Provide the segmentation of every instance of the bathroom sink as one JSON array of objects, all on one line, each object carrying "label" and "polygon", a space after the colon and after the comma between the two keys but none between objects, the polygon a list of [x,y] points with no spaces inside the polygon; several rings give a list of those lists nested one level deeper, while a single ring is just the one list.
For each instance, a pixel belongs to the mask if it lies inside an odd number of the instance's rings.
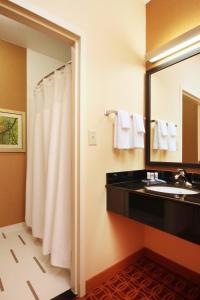
[{"label": "bathroom sink", "polygon": [[184,188],[177,187],[161,186],[148,186],[150,187],[146,187],[145,186],[146,190],[162,193],[174,194],[183,195],[188,195],[197,194],[200,192],[198,191],[192,190]]}]

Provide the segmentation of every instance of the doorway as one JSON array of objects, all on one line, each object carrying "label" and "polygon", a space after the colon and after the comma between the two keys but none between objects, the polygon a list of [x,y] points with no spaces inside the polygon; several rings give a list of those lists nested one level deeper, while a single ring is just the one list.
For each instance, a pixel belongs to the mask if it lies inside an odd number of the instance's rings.
[{"label": "doorway", "polygon": [[196,97],[185,91],[183,91],[182,98],[182,162],[185,163],[199,163],[199,145],[198,147],[199,141],[199,110],[200,112],[199,98]]},{"label": "doorway", "polygon": [[72,216],[72,259],[71,282],[71,287],[75,293],[80,295],[84,294],[84,277],[82,261],[82,246],[81,239],[83,228],[83,224],[80,225],[81,212],[80,195],[80,191],[81,187],[80,182],[80,128],[80,97],[81,93],[80,76],[81,40],[80,35],[67,29],[67,26],[63,26],[62,21],[57,20],[56,22],[52,22],[52,18],[48,16],[44,16],[44,12],[40,13],[38,9],[36,14],[32,9],[27,9],[26,4],[22,4],[23,1],[20,1],[20,7],[10,1],[0,1],[0,12],[1,14],[40,31],[61,40],[72,47],[72,54],[73,68],[72,72],[73,76],[73,103],[72,107],[73,123],[73,128],[74,136],[72,144],[73,144],[72,175],[73,185],[72,183],[73,191],[73,199],[72,203],[73,205],[71,210]]}]

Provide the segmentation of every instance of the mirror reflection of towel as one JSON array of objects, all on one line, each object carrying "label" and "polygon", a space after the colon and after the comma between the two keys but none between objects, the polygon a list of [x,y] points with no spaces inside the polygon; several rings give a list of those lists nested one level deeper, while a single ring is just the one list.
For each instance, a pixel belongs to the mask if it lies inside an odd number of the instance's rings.
[{"label": "mirror reflection of towel", "polygon": [[176,124],[172,123],[173,122],[168,122],[168,150],[171,151],[176,151],[177,149],[177,140],[176,136],[177,136],[176,128]]},{"label": "mirror reflection of towel", "polygon": [[156,121],[154,129],[154,136],[153,149],[158,150],[168,150],[168,133],[167,122],[162,120],[157,120],[159,121]]},{"label": "mirror reflection of towel", "polygon": [[159,124],[162,136],[167,136],[168,134],[168,123],[165,121],[161,120],[157,121],[159,122]]}]

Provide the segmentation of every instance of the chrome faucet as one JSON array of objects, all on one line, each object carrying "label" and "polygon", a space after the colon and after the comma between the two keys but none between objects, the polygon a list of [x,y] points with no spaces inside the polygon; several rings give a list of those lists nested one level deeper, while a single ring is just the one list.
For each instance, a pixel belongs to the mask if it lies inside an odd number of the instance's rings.
[{"label": "chrome faucet", "polygon": [[175,181],[175,184],[180,185],[181,185],[188,188],[192,188],[192,183],[190,183],[187,179],[187,175],[186,171],[182,169],[178,169],[177,172],[174,177]]}]

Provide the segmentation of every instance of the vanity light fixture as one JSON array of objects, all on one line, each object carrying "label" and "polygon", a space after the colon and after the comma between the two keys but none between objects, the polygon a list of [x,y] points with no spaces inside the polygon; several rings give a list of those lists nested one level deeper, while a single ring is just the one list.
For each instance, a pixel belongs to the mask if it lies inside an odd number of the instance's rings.
[{"label": "vanity light fixture", "polygon": [[172,40],[171,41],[152,52],[148,54],[147,53],[146,60],[152,63],[159,61],[163,59],[167,58],[167,60],[173,59],[189,52],[196,51],[194,50],[200,49],[200,26],[198,26],[193,29]]}]

